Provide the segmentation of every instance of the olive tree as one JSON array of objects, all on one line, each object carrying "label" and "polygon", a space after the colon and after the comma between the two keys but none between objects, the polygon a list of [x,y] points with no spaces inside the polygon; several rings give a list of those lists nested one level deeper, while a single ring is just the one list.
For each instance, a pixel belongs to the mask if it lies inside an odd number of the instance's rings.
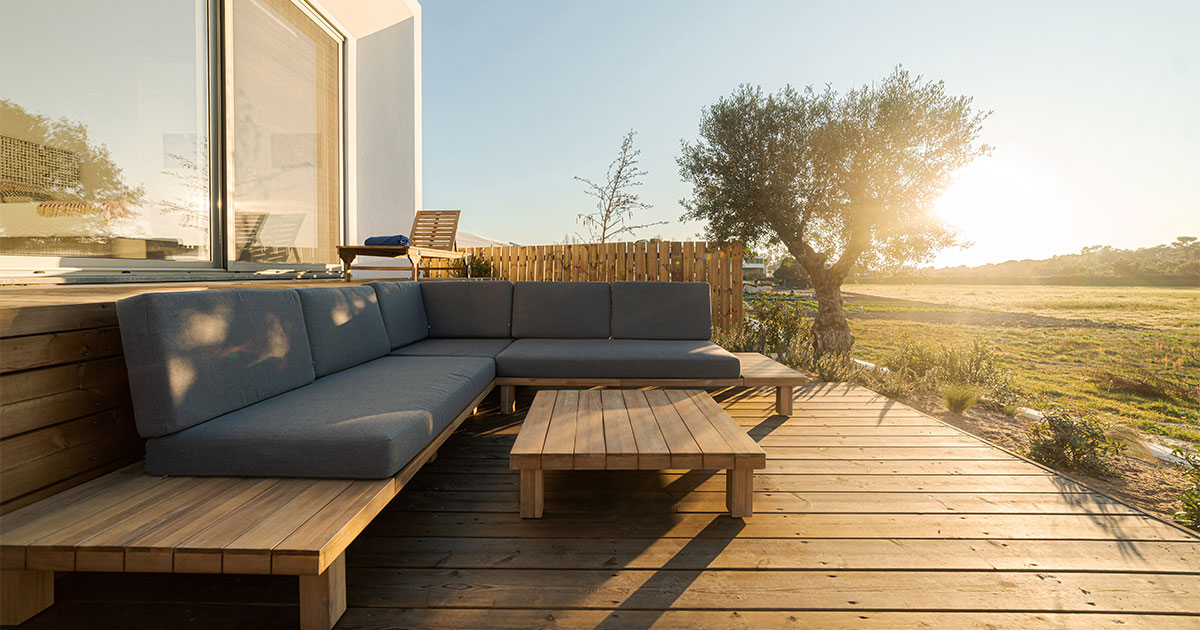
[{"label": "olive tree", "polygon": [[813,325],[814,356],[848,353],[854,342],[842,307],[841,284],[857,265],[875,267],[925,261],[940,249],[957,244],[955,233],[931,213],[931,207],[960,168],[991,149],[979,141],[983,121],[990,113],[973,110],[971,97],[949,95],[942,82],[927,81],[900,68],[881,81],[840,93],[830,88],[796,90],[789,86],[774,94],[764,94],[761,88],[744,85],[703,111],[697,142],[684,141],[678,162],[683,179],[693,184],[692,196],[681,201],[686,211],[683,220],[705,220],[708,238],[740,241],[750,244],[782,245],[808,272],[819,306]]}]

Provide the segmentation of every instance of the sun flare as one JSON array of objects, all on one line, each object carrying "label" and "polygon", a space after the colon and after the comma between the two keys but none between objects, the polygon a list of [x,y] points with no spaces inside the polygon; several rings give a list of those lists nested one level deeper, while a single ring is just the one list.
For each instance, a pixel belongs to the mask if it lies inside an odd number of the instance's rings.
[{"label": "sun flare", "polygon": [[963,169],[934,206],[935,214],[959,230],[962,239],[972,244],[966,248],[948,250],[939,255],[935,264],[940,265],[976,264],[980,261],[997,261],[1023,257],[1020,252],[1027,251],[1031,242],[1043,240],[1047,232],[1058,229],[1055,218],[1064,203],[1062,192],[1050,176],[1051,170],[1038,166],[1037,161],[1010,153],[981,159]]}]

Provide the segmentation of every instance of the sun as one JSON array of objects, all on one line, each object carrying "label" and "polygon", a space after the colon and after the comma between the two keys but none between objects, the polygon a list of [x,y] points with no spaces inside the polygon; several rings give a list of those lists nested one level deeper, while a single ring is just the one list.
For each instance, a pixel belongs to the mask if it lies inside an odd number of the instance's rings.
[{"label": "sun", "polygon": [[946,250],[933,262],[937,266],[973,265],[1022,258],[1032,245],[1044,240],[1046,231],[1055,229],[1063,202],[1061,191],[1053,179],[1053,170],[1044,167],[1035,160],[1011,153],[979,159],[963,169],[934,206],[934,213],[959,231],[962,239],[971,243],[969,248]]}]

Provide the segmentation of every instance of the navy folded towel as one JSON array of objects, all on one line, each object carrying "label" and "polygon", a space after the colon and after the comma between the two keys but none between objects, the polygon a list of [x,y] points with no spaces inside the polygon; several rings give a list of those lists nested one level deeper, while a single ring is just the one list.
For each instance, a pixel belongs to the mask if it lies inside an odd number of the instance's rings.
[{"label": "navy folded towel", "polygon": [[364,242],[365,246],[408,246],[410,242],[409,238],[405,235],[394,235],[392,236],[375,236],[366,238]]}]

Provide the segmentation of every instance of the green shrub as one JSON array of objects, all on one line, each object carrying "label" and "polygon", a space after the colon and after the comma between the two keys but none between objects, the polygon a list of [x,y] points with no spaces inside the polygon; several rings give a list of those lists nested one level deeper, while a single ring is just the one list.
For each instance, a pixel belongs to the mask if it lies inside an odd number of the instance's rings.
[{"label": "green shrub", "polygon": [[1175,516],[1178,521],[1192,528],[1200,529],[1200,455],[1194,450],[1181,447],[1173,450],[1173,455],[1184,460],[1184,475],[1192,484],[1180,497],[1181,507]]},{"label": "green shrub", "polygon": [[1003,404],[1000,408],[1002,414],[1013,419],[1019,411],[1019,407],[1014,404]]},{"label": "green shrub", "polygon": [[845,355],[824,355],[818,359],[809,361],[810,369],[816,373],[822,382],[862,382],[865,370]]},{"label": "green shrub", "polygon": [[1032,425],[1029,431],[1031,441],[1028,453],[1030,458],[1053,468],[1077,471],[1099,476],[1116,475],[1117,471],[1107,459],[1107,455],[1121,453],[1124,446],[1123,441],[1110,436],[1107,425],[1093,418],[1073,415],[1061,409],[1055,409],[1046,413],[1043,418]]},{"label": "green shrub", "polygon": [[781,296],[753,295],[745,301],[746,320],[740,329],[715,329],[713,339],[714,343],[732,352],[758,352],[772,357],[789,366],[804,369],[810,369],[811,341],[811,321],[806,315],[804,301]]},{"label": "green shrub", "polygon": [[960,384],[952,384],[945,386],[942,390],[942,398],[948,410],[954,413],[962,413],[974,406],[978,399],[978,394],[976,389],[972,386]]},{"label": "green shrub", "polygon": [[[1020,402],[1020,396],[1012,382],[1012,373],[1001,366],[992,347],[977,340],[968,348],[958,348],[950,346],[939,346],[909,338],[900,339],[896,350],[887,354],[879,364],[895,375],[893,379],[906,382],[910,391],[936,392],[941,393],[944,388],[957,385],[974,387],[976,400],[987,402],[994,409],[1002,409],[1007,406],[1015,409]],[[903,389],[894,385],[893,389]]]},{"label": "green shrub", "polygon": [[492,277],[493,269],[491,262],[486,259],[472,256],[467,259],[454,259],[449,265],[452,269],[451,274],[455,277],[467,277],[467,270],[469,265],[471,278],[488,278]]}]

